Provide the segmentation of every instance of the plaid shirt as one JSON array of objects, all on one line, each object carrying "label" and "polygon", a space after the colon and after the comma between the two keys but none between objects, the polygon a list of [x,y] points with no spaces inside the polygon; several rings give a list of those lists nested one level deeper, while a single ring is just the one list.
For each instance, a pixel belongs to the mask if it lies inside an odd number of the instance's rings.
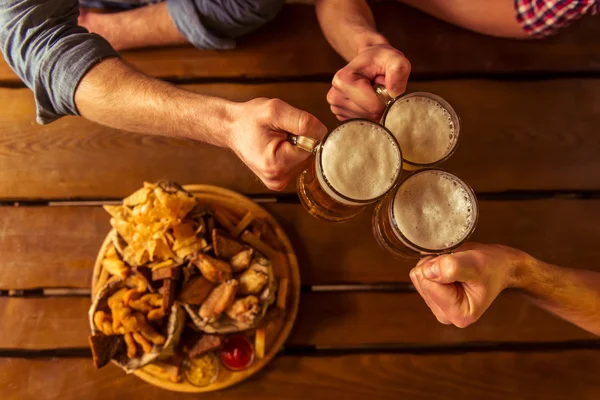
[{"label": "plaid shirt", "polygon": [[570,23],[586,14],[593,15],[600,11],[600,0],[515,0],[515,6],[517,13],[517,19],[527,33],[533,36],[542,37],[556,33],[559,29],[569,25]]}]

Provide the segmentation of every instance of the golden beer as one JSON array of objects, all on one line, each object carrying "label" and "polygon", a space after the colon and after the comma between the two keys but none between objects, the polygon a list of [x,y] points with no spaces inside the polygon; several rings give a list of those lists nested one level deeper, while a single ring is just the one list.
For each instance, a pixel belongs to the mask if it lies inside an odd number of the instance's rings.
[{"label": "golden beer", "polygon": [[[402,150],[403,156],[403,168],[410,171],[437,166],[446,161],[456,150],[460,136],[460,119],[450,104],[440,97],[431,93],[423,92],[415,92],[394,98],[387,96],[386,109],[380,122],[394,134]],[[385,96],[387,91],[379,87],[379,96]]]},{"label": "golden beer", "polygon": [[314,158],[309,167],[298,177],[298,194],[301,202],[309,213],[319,219],[338,222],[346,221],[361,212],[366,206],[375,202],[389,192],[398,181],[402,167],[402,154],[396,140],[390,132],[382,126],[374,122],[361,119],[353,119],[345,122],[329,133],[318,146]]},{"label": "golden beer", "polygon": [[417,257],[429,254],[439,254],[449,252],[458,247],[468,239],[475,230],[478,218],[478,205],[476,197],[472,189],[456,176],[440,169],[430,168],[417,171],[404,179],[397,189],[386,196],[376,207],[373,219],[373,232],[376,240],[382,248],[397,256],[404,257]]}]

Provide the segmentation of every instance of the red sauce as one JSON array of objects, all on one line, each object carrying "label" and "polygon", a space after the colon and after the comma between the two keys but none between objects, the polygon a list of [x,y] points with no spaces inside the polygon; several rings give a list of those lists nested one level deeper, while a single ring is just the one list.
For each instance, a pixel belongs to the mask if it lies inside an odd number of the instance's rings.
[{"label": "red sauce", "polygon": [[229,369],[234,370],[239,370],[247,368],[252,363],[254,356],[254,351],[251,343],[245,336],[231,336],[226,339],[220,353],[221,362]]}]

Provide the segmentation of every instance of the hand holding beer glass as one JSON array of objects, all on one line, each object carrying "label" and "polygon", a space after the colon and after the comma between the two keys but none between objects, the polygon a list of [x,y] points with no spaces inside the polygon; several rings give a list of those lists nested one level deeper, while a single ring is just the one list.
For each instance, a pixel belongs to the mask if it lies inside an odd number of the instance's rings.
[{"label": "hand holding beer glass", "polygon": [[291,136],[291,142],[302,149],[312,152],[315,156],[310,165],[298,178],[298,193],[302,204],[310,214],[319,219],[337,222],[346,221],[361,212],[366,206],[375,202],[387,194],[398,182],[402,168],[402,153],[394,136],[382,126],[369,120],[355,119],[345,122],[326,135],[322,142],[299,136]]}]

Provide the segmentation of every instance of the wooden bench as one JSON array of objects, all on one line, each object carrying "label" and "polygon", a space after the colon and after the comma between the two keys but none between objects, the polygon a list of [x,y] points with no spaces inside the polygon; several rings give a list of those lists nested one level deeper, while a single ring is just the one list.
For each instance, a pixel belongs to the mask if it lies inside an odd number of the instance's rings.
[{"label": "wooden bench", "polygon": [[[153,387],[112,367],[95,371],[87,349],[89,290],[93,260],[108,229],[108,217],[98,204],[122,198],[144,182],[167,178],[183,183],[206,183],[224,186],[253,196],[280,220],[292,240],[299,257],[303,287],[298,321],[283,351],[267,369],[249,381],[222,392],[201,396],[208,399],[355,398],[407,398],[500,399],[563,398],[592,399],[600,398],[600,342],[592,335],[529,304],[518,292],[504,292],[479,322],[463,330],[439,324],[409,283],[410,262],[395,259],[377,247],[371,234],[369,211],[342,226],[313,220],[298,204],[293,185],[283,193],[269,192],[232,153],[200,143],[131,134],[100,126],[76,117],[68,117],[46,126],[35,125],[33,97],[4,63],[0,63],[0,189],[0,395],[1,399],[185,398]],[[500,40],[466,32],[399,4],[375,4],[378,27],[412,60],[413,72],[409,90],[429,90],[447,99],[459,111],[464,127],[462,144],[446,168],[466,179],[480,195],[481,218],[474,240],[512,245],[558,265],[599,269],[600,205],[600,78],[600,26],[592,19],[584,19],[556,38],[539,42]],[[325,99],[331,77],[343,63],[321,36],[312,6],[288,4],[274,22],[239,42],[239,49],[233,52],[201,52],[188,47],[128,52],[123,57],[145,72],[199,92],[241,101],[261,96],[278,97],[314,114],[331,128],[336,124]]]}]

